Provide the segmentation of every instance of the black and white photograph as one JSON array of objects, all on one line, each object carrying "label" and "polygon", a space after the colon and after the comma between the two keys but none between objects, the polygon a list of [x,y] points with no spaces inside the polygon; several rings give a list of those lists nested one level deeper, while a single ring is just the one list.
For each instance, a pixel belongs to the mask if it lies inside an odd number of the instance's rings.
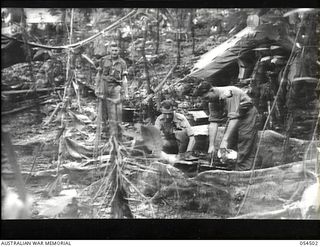
[{"label": "black and white photograph", "polygon": [[319,8],[135,8],[131,8],[5,8],[1,8],[1,217],[2,221],[16,219],[45,221],[55,219],[172,219],[257,220],[320,220],[319,163],[320,152],[319,135],[319,74],[320,70],[319,49]]}]

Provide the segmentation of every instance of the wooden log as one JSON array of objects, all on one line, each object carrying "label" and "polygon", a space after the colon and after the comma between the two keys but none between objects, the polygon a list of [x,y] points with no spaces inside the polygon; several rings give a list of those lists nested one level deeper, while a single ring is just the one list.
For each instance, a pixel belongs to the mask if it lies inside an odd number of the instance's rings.
[{"label": "wooden log", "polygon": [[[86,165],[86,163],[79,164],[77,161],[76,165],[71,162],[61,166],[59,174],[63,175],[67,175],[66,178],[72,183],[90,185],[92,181],[96,181],[102,177],[106,174],[106,169],[109,169],[110,165],[108,164],[98,165],[92,162],[92,165]],[[25,180],[28,178],[28,183],[31,184],[39,183],[45,185],[49,182],[53,182],[56,178],[57,173],[57,169],[55,168],[53,169],[49,169],[31,172],[27,171],[21,171],[22,178]],[[6,168],[2,170],[2,177],[10,186],[14,186],[15,173],[11,170]],[[108,160],[105,156],[103,160]]]},{"label": "wooden log", "polygon": [[[35,93],[29,89],[26,90],[16,90],[2,91],[1,93],[5,94],[6,95],[22,94],[25,93]],[[41,88],[37,89],[37,92],[44,92],[56,90],[62,90],[65,88],[63,87],[57,87],[55,88]]]},{"label": "wooden log", "polygon": [[[302,175],[304,170],[304,164],[307,171],[312,171],[314,168],[314,164],[318,161],[314,158],[313,160],[301,161],[290,163],[275,167],[268,168],[256,170],[255,169],[253,177],[258,179],[259,177],[264,178],[270,181],[274,181],[275,177],[273,176],[280,176],[283,172],[286,179],[288,175],[289,177],[289,173]],[[192,179],[200,181],[206,181],[211,179],[216,178],[221,181],[228,181],[230,185],[240,185],[238,184],[249,180],[251,175],[252,171],[230,171],[215,170],[207,171],[201,173],[196,177]]]},{"label": "wooden log", "polygon": [[[28,109],[38,106],[35,104],[31,104],[33,105],[25,106],[18,108],[8,111],[4,112],[1,113],[1,116],[5,116],[17,113],[25,110]],[[46,102],[41,102],[40,105],[42,105],[46,104]]]}]

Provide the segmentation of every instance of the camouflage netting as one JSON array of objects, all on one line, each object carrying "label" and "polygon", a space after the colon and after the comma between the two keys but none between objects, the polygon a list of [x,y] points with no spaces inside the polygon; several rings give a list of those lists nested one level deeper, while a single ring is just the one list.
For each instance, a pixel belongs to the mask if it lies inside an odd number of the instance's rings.
[{"label": "camouflage netting", "polygon": [[[244,172],[212,170],[199,173],[195,178],[189,178],[183,174],[180,170],[169,165],[158,163],[154,163],[151,168],[158,169],[157,173],[144,172],[137,178],[137,186],[146,196],[153,197],[153,201],[156,203],[162,200],[170,201],[178,213],[180,209],[204,213],[206,218],[212,218],[218,216],[225,218],[236,216],[238,210],[245,196],[246,190],[250,183],[251,171]],[[314,168],[316,160],[304,162],[296,162],[276,167],[257,170],[254,173],[249,192],[240,214],[270,212],[283,209],[286,202],[289,204],[293,202],[300,201],[305,190],[309,186],[316,183],[316,177],[310,172],[304,173],[304,164],[308,170]],[[288,218],[301,218],[301,212],[297,209],[283,213],[283,217]]]},{"label": "camouflage netting", "polygon": [[[301,213],[298,207],[289,207],[292,203],[300,201],[306,188],[318,182],[313,172],[318,162],[315,149],[316,143],[312,143],[308,150],[313,150],[306,161],[303,157],[310,143],[311,142],[290,138],[288,144],[291,155],[285,164],[282,160],[282,147],[285,137],[273,131],[266,131],[260,149],[260,165],[267,168],[255,170],[253,174],[249,171],[243,172],[231,171],[213,170],[201,172],[190,178],[183,171],[172,166],[172,165],[156,162],[151,165],[152,170],[157,172],[146,171],[139,175],[136,181],[137,186],[142,193],[149,197],[153,197],[153,201],[157,203],[163,200],[169,201],[178,212],[182,209],[205,214],[205,218],[218,216],[223,218],[227,218],[236,216],[240,206],[242,207],[239,215],[252,214],[269,214],[264,218],[301,218]],[[250,189],[246,197],[245,195],[249,185]],[[270,212],[277,212],[274,214],[269,215]],[[244,199],[245,197],[245,203],[241,206]]]}]

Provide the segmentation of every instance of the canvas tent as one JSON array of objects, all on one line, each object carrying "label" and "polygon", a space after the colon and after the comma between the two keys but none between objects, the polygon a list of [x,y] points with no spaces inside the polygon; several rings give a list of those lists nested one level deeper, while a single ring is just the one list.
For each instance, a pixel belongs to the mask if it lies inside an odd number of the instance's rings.
[{"label": "canvas tent", "polygon": [[223,43],[201,56],[198,62],[196,63],[188,76],[203,79],[216,76],[215,75],[219,72],[224,69],[229,65],[238,61],[238,59],[243,57],[249,52],[253,49],[265,44],[274,45],[278,45],[286,49],[290,49],[292,45],[289,40],[283,27],[275,24],[263,24],[256,27],[249,26],[245,28],[235,35]]}]

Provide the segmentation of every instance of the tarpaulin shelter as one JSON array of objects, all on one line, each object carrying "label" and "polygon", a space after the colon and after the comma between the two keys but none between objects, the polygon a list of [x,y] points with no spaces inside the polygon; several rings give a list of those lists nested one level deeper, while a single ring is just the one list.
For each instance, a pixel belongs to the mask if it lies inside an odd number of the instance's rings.
[{"label": "tarpaulin shelter", "polygon": [[253,49],[265,44],[268,45],[279,45],[286,49],[290,49],[292,45],[290,42],[283,26],[278,24],[263,24],[256,27],[248,26],[233,36],[223,43],[201,56],[198,62],[196,63],[188,76],[203,79],[213,78],[216,74],[230,65],[238,61],[238,59],[244,57],[247,53],[252,51]]}]

